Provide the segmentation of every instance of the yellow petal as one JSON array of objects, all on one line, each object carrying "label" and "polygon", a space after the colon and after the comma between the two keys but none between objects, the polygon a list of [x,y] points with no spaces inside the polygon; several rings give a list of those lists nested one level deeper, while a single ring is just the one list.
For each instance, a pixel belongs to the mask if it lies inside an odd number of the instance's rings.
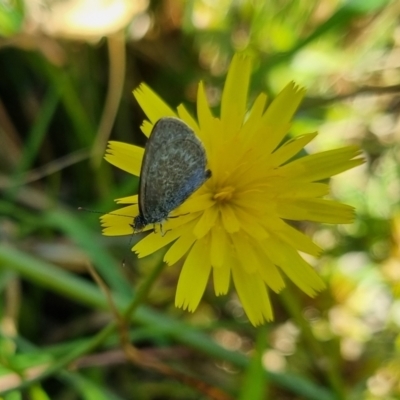
[{"label": "yellow petal", "polygon": [[131,234],[133,234],[133,230],[131,227],[118,225],[111,225],[113,226],[106,227],[102,229],[102,234],[105,236],[125,236]]},{"label": "yellow petal", "polygon": [[262,324],[265,320],[269,321],[273,319],[273,313],[265,284],[258,273],[249,274],[245,272],[241,266],[236,263],[232,263],[232,275],[234,284],[243,307],[251,323],[255,326]]},{"label": "yellow petal", "polygon": [[132,92],[134,96],[145,113],[152,124],[155,124],[160,118],[170,116],[176,116],[175,111],[168,106],[156,93],[145,84],[143,83]]},{"label": "yellow petal", "polygon": [[138,205],[130,205],[103,215],[100,218],[101,224],[103,228],[103,235],[110,236],[129,235],[133,233],[132,222],[133,224],[133,219],[138,213]]},{"label": "yellow petal", "polygon": [[189,253],[184,264],[179,278],[176,295],[175,302],[176,307],[187,309],[192,312],[196,309],[198,305],[206,287],[210,273],[211,267],[207,249],[207,240],[201,239],[196,241]]},{"label": "yellow petal", "polygon": [[249,82],[251,71],[251,61],[249,57],[245,57],[241,55],[236,54],[233,58],[229,68],[223,91],[221,103],[221,111],[222,133],[225,135],[235,135],[241,128],[243,123],[247,105],[247,98]]},{"label": "yellow petal", "polygon": [[197,136],[199,136],[200,140],[203,140],[204,134],[199,128],[199,126],[197,122],[193,116],[189,113],[183,104],[180,104],[177,109],[178,115],[185,123],[193,129]]},{"label": "yellow petal", "polygon": [[223,225],[227,231],[227,232],[232,233],[239,231],[240,227],[240,224],[235,214],[233,207],[232,207],[228,204],[224,204],[221,208],[221,217]]},{"label": "yellow petal", "polygon": [[235,201],[234,201],[236,208],[242,209],[246,212],[253,215],[260,223],[264,222],[264,217],[267,210],[271,212],[275,211],[275,204],[268,200],[269,193],[260,193],[261,188],[256,191],[243,191],[235,196]]},{"label": "yellow petal", "polygon": [[279,293],[286,286],[284,281],[278,269],[269,259],[265,253],[264,255],[261,268],[260,267],[258,271],[261,277],[264,281],[274,292]]},{"label": "yellow petal", "polygon": [[261,118],[264,112],[267,99],[267,97],[264,93],[260,93],[257,97],[249,113],[241,132],[242,136],[252,135],[255,130],[259,129],[259,125],[261,124]]},{"label": "yellow petal", "polygon": [[267,97],[264,93],[260,93],[254,103],[250,111],[240,132],[241,146],[243,155],[247,155],[245,157],[248,161],[252,159],[254,153],[259,153],[257,149],[254,148],[254,142],[253,138],[255,134],[261,130],[266,131],[262,125],[262,116],[264,112],[266,103],[267,101]]},{"label": "yellow petal", "polygon": [[105,158],[108,162],[121,169],[136,176],[140,175],[142,160],[144,152],[143,148],[133,145],[114,141],[110,141],[107,148]]},{"label": "yellow petal", "polygon": [[313,242],[310,238],[291,226],[275,216],[270,214],[268,217],[268,224],[272,225],[273,229],[270,236],[274,236],[280,239],[294,248],[298,250],[309,254],[314,256],[318,256],[321,253],[322,249]]},{"label": "yellow petal", "polygon": [[312,133],[299,136],[290,140],[285,143],[280,147],[271,155],[269,157],[268,164],[275,167],[281,165],[288,160],[293,157],[298,153],[311,141],[317,136],[317,132]]},{"label": "yellow petal", "polygon": [[357,158],[360,154],[360,150],[358,146],[348,146],[343,148],[331,150],[310,155],[300,158],[280,168],[279,172],[284,177],[289,176],[298,180],[307,181],[309,182],[322,180],[359,165],[365,162],[362,158]]},{"label": "yellow petal", "polygon": [[307,236],[301,232],[289,225],[282,221],[282,223],[279,230],[275,232],[280,239],[288,244],[294,248],[305,253],[315,256],[319,256],[322,251],[322,249],[318,246]]},{"label": "yellow petal", "polygon": [[236,234],[231,234],[231,238],[234,246],[237,257],[241,265],[248,274],[254,273],[259,268],[260,262],[257,256],[249,242],[248,238],[245,234],[241,234],[235,233]]},{"label": "yellow petal", "polygon": [[264,243],[264,249],[274,264],[275,264],[303,291],[311,297],[315,296],[316,292],[323,290],[325,288],[325,284],[318,274],[314,270],[291,246],[285,244],[281,241],[273,238],[269,238]]},{"label": "yellow petal", "polygon": [[105,236],[121,236],[132,235],[133,233],[133,228],[130,226],[126,224],[118,224],[114,223],[113,225],[107,226],[102,229],[102,234]]},{"label": "yellow petal", "polygon": [[175,240],[182,234],[182,228],[179,228],[172,231],[166,232],[163,237],[160,232],[155,233],[155,232],[150,233],[133,247],[132,250],[134,252],[141,258],[153,253]]},{"label": "yellow petal", "polygon": [[118,204],[138,204],[138,195],[133,195],[126,197],[117,199],[114,201]]},{"label": "yellow petal", "polygon": [[148,138],[150,135],[154,126],[155,125],[147,120],[144,120],[141,125],[140,128],[141,130],[145,135]]},{"label": "yellow petal", "polygon": [[291,180],[287,180],[286,185],[282,185],[276,192],[276,197],[279,199],[278,202],[282,200],[289,200],[311,198],[320,197],[329,194],[330,189],[328,184],[320,183],[291,182]]},{"label": "yellow petal", "polygon": [[[253,166],[258,167],[256,163],[261,161],[266,168],[270,167],[268,160],[270,156],[273,151],[277,147],[276,140],[276,133],[277,131],[270,127],[265,125],[265,123],[261,123],[258,128],[255,132],[248,145],[252,149],[252,154]],[[290,128],[290,124],[280,126],[280,131],[282,131],[283,138]]]},{"label": "yellow petal", "polygon": [[[200,214],[201,213],[194,213],[196,212],[185,214],[179,214],[174,212],[170,214],[168,218],[163,224],[165,231],[169,231],[183,226],[190,222],[199,218]],[[170,215],[173,214],[175,215]]]},{"label": "yellow petal", "polygon": [[210,230],[214,225],[219,213],[219,211],[218,207],[210,207],[205,210],[204,211],[202,215],[199,219],[193,231],[194,235],[198,238],[204,237]]},{"label": "yellow petal", "polygon": [[217,268],[213,268],[213,273],[214,289],[215,293],[217,296],[222,295],[224,295],[228,293],[230,282],[230,264],[228,263],[224,263],[221,267]]},{"label": "yellow petal", "polygon": [[196,193],[193,195],[174,211],[171,215],[180,214],[192,213],[196,212],[203,211],[208,208],[214,206],[215,202],[212,198],[212,194],[208,192],[200,195]]},{"label": "yellow petal", "polygon": [[225,229],[222,228],[219,220],[216,225],[212,230],[211,235],[210,254],[211,262],[212,266],[217,268],[222,266],[227,258],[228,254],[232,252],[232,247],[227,234],[226,233]]},{"label": "yellow petal", "polygon": [[289,124],[305,94],[304,88],[296,86],[294,82],[290,82],[277,96],[268,107],[263,117],[263,125],[268,128],[268,130],[271,134],[270,139],[263,151],[266,153],[271,153],[279,144],[283,139],[287,131]]},{"label": "yellow petal", "polygon": [[327,223],[340,224],[340,223],[344,224],[353,222],[354,218],[354,208],[350,206],[333,201],[324,199],[302,199],[304,200],[280,201],[277,205],[277,211],[279,216],[284,219],[295,220],[306,220]]},{"label": "yellow petal", "polygon": [[237,216],[241,223],[241,228],[249,235],[258,240],[264,239],[268,237],[269,235],[265,228],[261,225],[261,221],[252,213],[247,212],[245,209],[238,207],[234,209]]},{"label": "yellow petal", "polygon": [[196,240],[196,238],[192,232],[195,222],[191,222],[184,227],[181,232],[181,236],[174,242],[168,250],[164,257],[164,261],[169,265],[173,265],[174,264],[185,255]]},{"label": "yellow petal", "polygon": [[210,108],[209,108],[203,82],[200,82],[198,87],[197,96],[197,115],[199,123],[200,132],[204,132],[204,134],[200,136],[206,149],[209,158],[213,157],[212,156],[211,140],[210,133],[214,131],[215,119],[211,112]]}]

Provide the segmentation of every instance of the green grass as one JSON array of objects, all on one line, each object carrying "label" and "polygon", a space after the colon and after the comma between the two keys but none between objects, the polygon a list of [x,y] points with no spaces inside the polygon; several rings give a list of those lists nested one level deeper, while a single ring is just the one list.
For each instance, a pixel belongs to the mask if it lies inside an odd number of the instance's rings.
[{"label": "green grass", "polygon": [[[20,23],[27,10],[18,2],[0,10],[0,77],[0,369],[0,399],[23,399],[197,399],[204,398],[337,400],[342,399],[394,399],[399,397],[398,327],[397,306],[398,290],[399,203],[398,184],[400,176],[397,136],[397,69],[385,61],[396,56],[398,23],[393,1],[350,1],[335,6],[328,2],[230,2],[212,7],[206,2],[192,0],[184,3],[154,2],[125,29],[125,46],[115,45],[118,36],[95,43],[35,34]],[[194,315],[174,308],[174,294],[181,266],[164,267],[161,252],[139,260],[128,249],[129,238],[103,237],[97,215],[76,210],[80,206],[104,212],[116,209],[114,199],[137,193],[138,180],[100,160],[102,154],[92,155],[93,146],[101,144],[99,130],[110,138],[143,146],[146,140],[139,127],[145,117],[130,92],[144,81],[174,108],[183,101],[189,110],[195,110],[195,86],[200,79],[206,82],[216,112],[228,61],[236,50],[252,54],[254,65],[250,99],[262,90],[272,96],[291,79],[307,87],[308,96],[292,127],[293,134],[321,131],[309,152],[324,150],[347,144],[358,144],[363,148],[368,164],[333,179],[333,196],[357,209],[355,224],[337,227],[303,223],[298,227],[308,233],[326,252],[314,263],[329,288],[312,300],[290,285],[282,294],[272,296],[276,320],[261,328],[251,327],[234,293],[219,298],[209,289]],[[119,314],[127,313],[129,339],[145,358],[150,355],[161,365],[170,367],[175,374],[164,373],[141,362],[130,362],[124,357],[118,322],[102,289],[93,281],[86,264],[91,263],[108,288]],[[128,35],[148,19],[152,21],[145,37],[135,40]],[[110,103],[104,113],[106,98]]]}]

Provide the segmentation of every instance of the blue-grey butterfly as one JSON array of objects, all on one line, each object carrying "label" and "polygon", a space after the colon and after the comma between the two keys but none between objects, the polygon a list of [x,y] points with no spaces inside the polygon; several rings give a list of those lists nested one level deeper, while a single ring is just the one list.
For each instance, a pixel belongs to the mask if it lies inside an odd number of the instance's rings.
[{"label": "blue-grey butterfly", "polygon": [[146,144],[141,169],[139,185],[139,215],[134,218],[133,227],[135,233],[143,230],[146,225],[159,223],[160,225],[167,219],[169,214],[186,200],[189,196],[203,185],[211,176],[211,171],[206,168],[207,162],[206,153],[202,143],[196,136],[193,130],[183,121],[173,117],[165,117],[157,121]]}]

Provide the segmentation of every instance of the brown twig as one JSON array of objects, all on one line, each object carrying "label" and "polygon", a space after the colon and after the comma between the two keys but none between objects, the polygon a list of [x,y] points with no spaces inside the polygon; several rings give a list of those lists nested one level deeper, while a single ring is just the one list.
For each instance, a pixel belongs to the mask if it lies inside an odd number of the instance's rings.
[{"label": "brown twig", "polygon": [[362,94],[377,94],[400,93],[400,85],[393,85],[389,86],[364,86],[359,88],[353,92],[330,97],[307,97],[304,101],[301,107],[301,110],[305,110],[319,106],[324,106],[336,102],[345,100],[349,98],[356,97]]}]

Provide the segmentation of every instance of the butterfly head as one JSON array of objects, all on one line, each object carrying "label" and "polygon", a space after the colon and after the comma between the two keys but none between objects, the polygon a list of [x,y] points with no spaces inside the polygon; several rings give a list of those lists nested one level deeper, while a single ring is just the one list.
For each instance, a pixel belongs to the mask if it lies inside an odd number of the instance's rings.
[{"label": "butterfly head", "polygon": [[145,227],[146,227],[147,223],[146,219],[140,214],[134,218],[132,226],[135,234],[136,233],[142,232]]}]

